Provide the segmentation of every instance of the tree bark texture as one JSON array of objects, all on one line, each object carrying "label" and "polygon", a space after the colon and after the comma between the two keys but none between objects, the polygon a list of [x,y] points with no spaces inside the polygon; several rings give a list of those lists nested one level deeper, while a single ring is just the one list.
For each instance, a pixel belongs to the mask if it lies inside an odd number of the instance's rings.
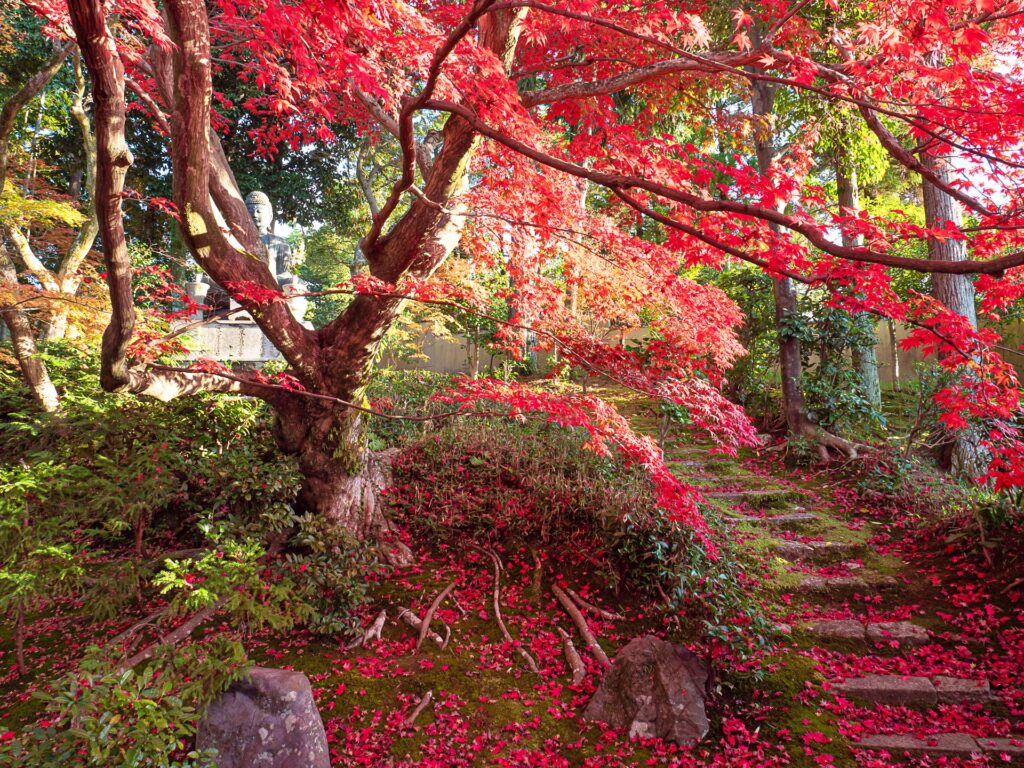
[{"label": "tree bark texture", "polygon": [[[793,281],[786,277],[777,277],[773,287],[773,296],[778,346],[783,407],[789,432],[793,437],[806,436],[808,427],[814,428],[808,420],[802,386],[801,344],[799,338],[789,329],[799,317],[796,292]],[[774,158],[773,110],[777,85],[764,81],[752,81],[751,103],[754,120],[755,148],[759,172],[765,176],[769,175]],[[778,225],[771,224],[772,232],[779,232]]]},{"label": "tree bark texture", "polygon": [[[978,425],[969,425],[965,430],[947,430],[939,454],[940,463],[954,473],[972,477],[983,474],[990,458],[981,444],[983,429]],[[952,311],[963,317],[976,329],[977,321],[974,284],[967,275],[933,274],[932,287],[934,297]],[[959,203],[925,178],[922,189],[926,223],[930,227],[942,227],[947,221],[958,227],[962,226],[963,216]],[[962,240],[929,238],[928,243],[929,258],[954,262],[968,259],[966,244]],[[923,161],[931,172],[946,185],[954,178],[949,157],[926,154]]]},{"label": "tree bark texture", "polygon": [[[19,306],[9,305],[0,305],[0,317],[7,326],[11,336],[13,350],[25,381],[32,393],[33,398],[42,410],[49,413],[56,412],[60,405],[59,395],[48,374],[46,366],[39,357],[32,325],[27,312]],[[17,283],[17,272],[4,246],[0,242],[0,281],[13,285]]]}]

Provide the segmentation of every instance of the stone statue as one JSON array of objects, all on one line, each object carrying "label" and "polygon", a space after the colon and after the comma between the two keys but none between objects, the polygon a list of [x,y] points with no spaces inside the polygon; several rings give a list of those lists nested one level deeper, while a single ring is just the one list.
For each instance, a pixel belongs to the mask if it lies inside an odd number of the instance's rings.
[{"label": "stone statue", "polygon": [[308,299],[302,295],[307,289],[306,283],[292,273],[300,266],[303,253],[294,251],[286,240],[272,233],[273,211],[272,205],[267,195],[261,191],[254,191],[249,193],[245,199],[246,206],[252,216],[266,250],[266,263],[271,272],[276,278],[282,292],[289,296],[288,303],[292,313],[299,321],[303,321],[308,305]]},{"label": "stone statue", "polygon": [[283,275],[290,276],[292,270],[299,265],[293,263],[292,249],[287,241],[271,232],[271,227],[273,220],[273,209],[270,201],[266,194],[261,191],[253,191],[246,196],[245,201],[247,208],[252,216],[266,250],[266,263],[272,274],[279,278]]}]

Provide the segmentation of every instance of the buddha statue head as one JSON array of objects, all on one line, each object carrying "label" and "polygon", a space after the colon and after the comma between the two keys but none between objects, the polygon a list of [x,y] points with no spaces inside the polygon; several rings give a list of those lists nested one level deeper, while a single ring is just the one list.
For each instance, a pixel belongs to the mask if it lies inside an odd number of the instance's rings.
[{"label": "buddha statue head", "polygon": [[245,203],[260,234],[265,235],[270,233],[270,229],[273,219],[273,208],[269,198],[266,194],[261,191],[253,191],[248,194],[245,199]]}]

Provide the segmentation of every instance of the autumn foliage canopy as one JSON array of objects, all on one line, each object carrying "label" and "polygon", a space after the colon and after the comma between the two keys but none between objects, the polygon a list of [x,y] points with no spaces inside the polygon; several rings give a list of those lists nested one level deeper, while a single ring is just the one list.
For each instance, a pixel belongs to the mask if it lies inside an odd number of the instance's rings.
[{"label": "autumn foliage canopy", "polygon": [[[510,276],[512,317],[498,332],[512,353],[521,353],[523,333],[570,364],[686,407],[692,424],[729,452],[758,439],[743,411],[720,394],[730,367],[744,352],[736,335],[741,313],[718,287],[692,280],[693,268],[747,262],[778,278],[818,287],[836,307],[895,319],[914,328],[911,339],[958,375],[938,396],[951,430],[982,419],[993,457],[991,471],[1000,485],[1022,484],[1019,387],[991,326],[1014,308],[1024,291],[1024,4],[1015,0],[849,2],[786,0],[730,4],[633,0],[626,2],[408,2],[400,0],[168,0],[162,9],[148,0],[32,0],[56,38],[77,39],[92,78],[100,152],[97,199],[115,317],[104,344],[106,386],[171,397],[200,389],[234,389],[266,398],[288,419],[317,427],[308,409],[357,403],[381,331],[410,300],[486,313],[489,296],[468,277],[445,266],[453,252],[483,267],[502,266]],[[253,134],[264,152],[336,141],[338,125],[396,147],[401,158],[359,243],[370,270],[339,289],[355,296],[337,319],[313,331],[291,321],[272,276],[248,255],[258,247],[217,139],[223,97],[212,89],[214,73],[231,75],[254,87],[245,109],[259,118]],[[193,257],[250,312],[289,362],[288,384],[211,370],[157,365],[128,350],[132,332],[124,282],[132,279],[118,250],[125,107],[143,111],[168,139],[175,198],[165,206],[178,219]],[[517,415],[544,413],[557,423],[587,428],[596,443],[650,469],[665,508],[699,526],[694,494],[665,470],[655,445],[634,435],[612,408],[591,398],[543,396],[508,383],[472,379],[440,397],[457,410],[497,404]],[[965,219],[922,223],[896,209],[877,212],[840,207],[825,186],[817,152],[825,135],[834,143],[867,141],[903,172],[953,200]],[[892,279],[903,270],[975,277],[981,329],[926,294],[897,292]],[[639,350],[611,346],[590,330],[592,320],[652,329]],[[774,112],[750,109],[753,91],[787,98]],[[935,258],[935,243],[964,242],[965,260]],[[767,143],[768,163],[754,156]]]}]

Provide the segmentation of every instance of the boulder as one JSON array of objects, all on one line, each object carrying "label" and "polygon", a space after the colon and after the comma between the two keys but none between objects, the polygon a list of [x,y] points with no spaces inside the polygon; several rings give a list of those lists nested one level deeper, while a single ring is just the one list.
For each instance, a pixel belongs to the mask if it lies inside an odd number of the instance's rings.
[{"label": "boulder", "polygon": [[704,704],[704,694],[709,672],[705,664],[687,649],[653,636],[643,636],[633,640],[618,653],[584,712],[584,718],[605,723],[614,728],[628,731],[629,736],[655,737],[684,746],[692,746],[705,736],[709,727]]},{"label": "boulder", "polygon": [[310,682],[303,673],[285,670],[255,667],[246,678],[233,684],[213,702],[197,727],[196,745],[199,750],[217,748],[216,765],[221,768],[331,768],[324,726],[314,701]]}]

